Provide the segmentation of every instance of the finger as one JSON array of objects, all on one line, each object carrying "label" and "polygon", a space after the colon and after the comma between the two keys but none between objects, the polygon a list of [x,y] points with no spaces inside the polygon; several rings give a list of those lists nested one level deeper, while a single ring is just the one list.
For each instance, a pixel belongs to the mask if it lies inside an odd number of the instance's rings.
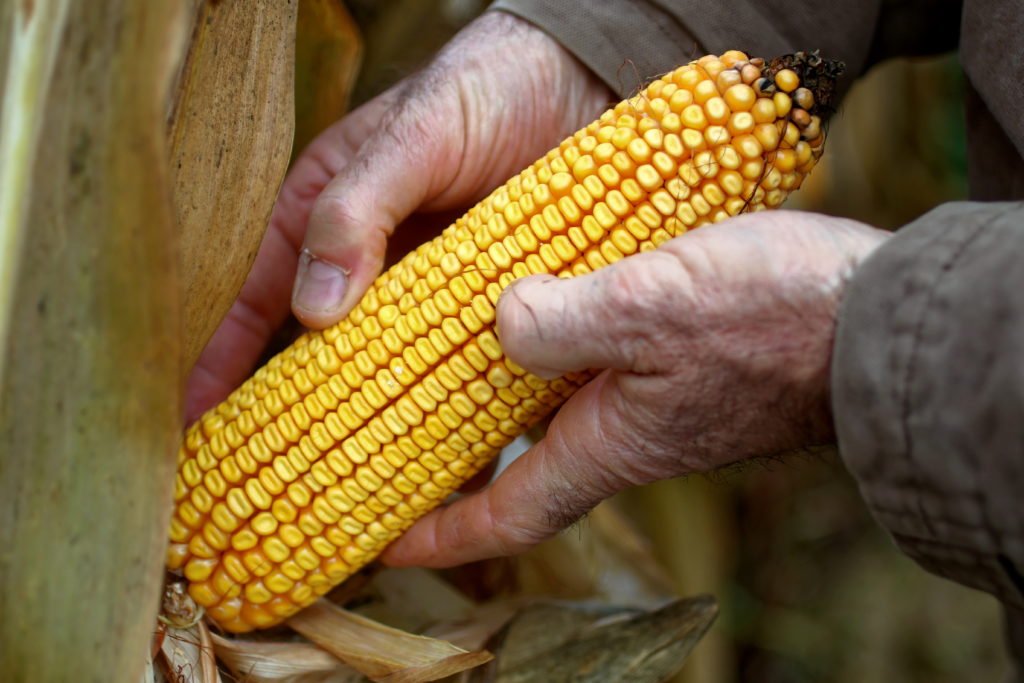
[{"label": "finger", "polygon": [[248,376],[261,351],[272,333],[271,325],[253,308],[240,299],[233,306],[229,314],[217,329],[190,373],[186,384],[185,401],[185,417],[187,425],[192,423],[208,409],[221,401]]},{"label": "finger", "polygon": [[431,512],[413,525],[382,557],[385,563],[397,566],[447,567],[481,559],[518,553],[546,539],[573,523],[598,503],[629,484],[634,475],[628,470],[617,446],[605,448],[619,423],[615,413],[600,408],[609,405],[609,393],[615,394],[617,389],[606,373],[579,391],[563,407],[544,438],[511,464],[488,488]]},{"label": "finger", "polygon": [[[312,208],[291,308],[302,322],[317,329],[331,324],[352,308],[380,271],[387,241],[395,226],[415,210],[452,208],[478,198],[545,150],[563,134],[593,117],[593,110],[608,97],[606,88],[551,38],[520,19],[498,12],[485,14],[460,33],[425,70],[408,79],[394,105],[365,140],[353,162],[327,186]],[[559,92],[569,104],[555,107],[544,93]]]},{"label": "finger", "polygon": [[498,302],[497,327],[503,348],[514,361],[540,377],[553,378],[568,372],[594,368],[612,368],[625,371],[647,373],[658,369],[658,335],[666,325],[669,302],[687,294],[689,279],[678,258],[657,251],[635,255],[586,275],[567,279],[544,275],[517,280],[504,291]]},{"label": "finger", "polygon": [[319,135],[296,160],[283,184],[258,253],[237,300],[217,329],[190,373],[186,387],[186,418],[190,421],[221,400],[247,376],[275,330],[279,328],[288,315],[297,259],[313,202],[327,184],[354,156],[359,143],[369,134],[384,111],[393,104],[396,95],[390,91],[359,108]]},{"label": "finger", "polygon": [[458,172],[462,141],[457,95],[446,96],[432,95],[428,101],[442,104],[429,109],[419,103],[427,99],[420,94],[427,84],[418,82],[407,86],[399,101],[369,135],[350,164],[328,183],[313,205],[300,257],[291,306],[297,317],[309,327],[321,328],[334,323],[355,304],[381,270],[387,240],[397,224],[432,197],[440,193]]}]

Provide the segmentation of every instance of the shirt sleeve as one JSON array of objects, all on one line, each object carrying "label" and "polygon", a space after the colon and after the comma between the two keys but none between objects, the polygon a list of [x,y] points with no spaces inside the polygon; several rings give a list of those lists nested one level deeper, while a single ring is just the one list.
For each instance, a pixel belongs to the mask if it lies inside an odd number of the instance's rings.
[{"label": "shirt sleeve", "polygon": [[959,202],[941,206],[902,229],[860,267],[845,292],[840,311],[832,369],[833,404],[840,451],[875,516],[907,554],[935,572],[993,594],[1017,610],[1024,609],[1024,411],[1024,202],[984,203]]},{"label": "shirt sleeve", "polygon": [[593,71],[614,91],[624,98],[655,77],[702,55],[736,49],[767,59],[800,50],[818,50],[823,58],[844,60],[850,77],[840,82],[840,91],[878,59],[899,54],[929,54],[954,48],[959,30],[960,3],[950,0],[832,0],[824,12],[818,0],[736,0],[726,3],[716,0],[603,0],[594,3],[575,0],[498,0],[490,6],[527,20],[551,35]]}]

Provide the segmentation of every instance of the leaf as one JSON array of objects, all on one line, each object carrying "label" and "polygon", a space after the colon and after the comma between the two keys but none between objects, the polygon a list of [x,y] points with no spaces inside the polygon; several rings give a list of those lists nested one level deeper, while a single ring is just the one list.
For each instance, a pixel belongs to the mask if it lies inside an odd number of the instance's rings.
[{"label": "leaf", "polygon": [[162,661],[165,676],[172,683],[222,683],[216,664],[212,636],[205,623],[200,622],[186,629],[168,627],[161,647]]},{"label": "leaf", "polygon": [[482,664],[490,660],[493,656],[485,651],[468,652],[447,642],[407,633],[359,616],[321,599],[289,619],[288,625],[371,679],[391,683],[411,683],[436,680]]},{"label": "leaf", "polygon": [[361,674],[346,666],[338,659],[322,648],[308,643],[272,642],[259,642],[240,639],[230,639],[213,635],[213,641],[217,655],[239,679],[248,683],[309,683],[330,681],[334,683],[358,683],[364,679]]},{"label": "leaf", "polygon": [[224,2],[205,0],[198,7],[189,55],[181,74],[169,132],[175,209],[181,230],[182,276],[185,288],[183,313],[186,368],[191,366],[236,298],[257,253],[288,163],[294,128],[294,43],[297,2]]},{"label": "leaf", "polygon": [[[44,3],[37,8],[21,3],[7,2],[0,10],[0,62],[3,98],[0,104],[0,333],[0,360],[6,357],[8,325],[12,316],[18,263],[27,219],[32,203],[31,190],[32,166],[36,160],[37,148],[46,118],[32,113],[45,111],[47,94],[53,77],[61,40],[61,30],[66,24],[69,1]],[[19,64],[17,70],[9,66],[16,58]],[[0,363],[0,381],[3,377],[4,364]]]},{"label": "leaf", "polygon": [[[469,613],[474,607],[473,602],[433,571],[421,568],[410,567],[406,568],[383,568],[374,574],[367,590],[361,595],[357,612],[362,616],[386,623],[401,630],[418,632],[441,620],[456,619]],[[333,590],[327,598],[339,605],[347,604],[336,599]]]},{"label": "leaf", "polygon": [[152,655],[147,655],[144,666],[141,678],[141,683],[156,683],[157,679]]},{"label": "leaf", "polygon": [[568,599],[599,599],[610,604],[643,606],[648,607],[661,604],[674,594],[671,579],[654,558],[650,543],[638,533],[628,519],[609,501],[598,506],[574,526],[512,560],[516,575],[516,582],[523,593]]},{"label": "leaf", "polygon": [[523,683],[540,680],[610,683],[621,681],[656,683],[670,676],[680,668],[693,648],[714,621],[718,610],[715,601],[709,596],[674,601],[657,610],[644,611],[567,603],[539,604],[526,609],[509,624],[500,637],[496,664],[474,672],[468,677],[469,681],[495,681],[499,683]]},{"label": "leaf", "polygon": [[527,603],[522,599],[507,599],[480,605],[461,618],[439,622],[425,632],[425,635],[451,642],[459,647],[470,650],[483,649],[492,636],[502,628]]}]

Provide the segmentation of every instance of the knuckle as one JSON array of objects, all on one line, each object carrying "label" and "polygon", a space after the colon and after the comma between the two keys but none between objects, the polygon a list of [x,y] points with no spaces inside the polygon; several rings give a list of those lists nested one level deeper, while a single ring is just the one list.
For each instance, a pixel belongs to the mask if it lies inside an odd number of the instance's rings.
[{"label": "knuckle", "polygon": [[394,104],[383,113],[379,126],[375,134],[380,144],[413,152],[424,149],[440,149],[452,129],[451,117],[458,113],[458,93],[451,78],[442,64],[433,63],[420,72],[414,80],[406,82],[398,93]]},{"label": "knuckle", "polygon": [[501,500],[492,495],[493,488],[483,493],[486,503],[482,512],[488,540],[493,546],[497,555],[508,556],[520,552],[544,540],[552,534],[538,528],[533,519],[522,512],[506,509]]},{"label": "knuckle", "polygon": [[627,267],[617,268],[609,268],[609,277],[606,285],[608,305],[615,309],[615,314],[641,321],[658,320],[664,318],[665,304],[671,300],[674,290],[680,286],[681,275],[677,260],[668,255],[656,251],[631,257],[632,261]]},{"label": "knuckle", "polygon": [[356,208],[348,198],[330,193],[323,193],[314,201],[310,214],[310,225],[334,230],[354,224],[358,224]]},{"label": "knuckle", "polygon": [[685,285],[685,278],[678,260],[667,254],[652,252],[637,256],[629,268],[611,269],[605,286],[604,315],[615,322],[616,337],[612,342],[621,346],[636,365],[633,370],[640,373],[656,372],[664,367],[663,357],[671,351],[678,328],[678,319],[683,312],[678,309],[679,292]]}]

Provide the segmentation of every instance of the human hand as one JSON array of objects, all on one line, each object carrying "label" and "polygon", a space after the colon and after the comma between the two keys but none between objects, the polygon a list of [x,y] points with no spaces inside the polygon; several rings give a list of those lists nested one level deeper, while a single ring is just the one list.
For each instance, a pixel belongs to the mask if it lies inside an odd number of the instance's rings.
[{"label": "human hand", "polygon": [[465,28],[437,56],[429,66],[356,110],[320,135],[296,161],[282,187],[266,235],[241,294],[188,377],[186,415],[189,422],[226,395],[245,379],[269,338],[287,317],[289,306],[304,325],[321,329],[339,320],[354,305],[381,270],[388,236],[414,211],[436,211],[469,205],[599,114],[613,96],[595,76],[551,38],[527,22],[501,12],[489,12]]},{"label": "human hand", "polygon": [[387,550],[382,559],[391,565],[451,566],[479,559],[517,553],[567,527],[602,500],[627,487],[719,467],[740,460],[834,441],[829,401],[829,366],[838,304],[845,284],[858,264],[889,234],[849,220],[798,212],[770,212],[745,215],[680,236],[651,252],[635,255],[593,273],[573,279],[534,276],[514,282],[499,299],[497,325],[504,350],[518,364],[544,378],[589,368],[606,370],[575,394],[557,413],[544,438],[513,463],[487,488],[428,514]]}]

